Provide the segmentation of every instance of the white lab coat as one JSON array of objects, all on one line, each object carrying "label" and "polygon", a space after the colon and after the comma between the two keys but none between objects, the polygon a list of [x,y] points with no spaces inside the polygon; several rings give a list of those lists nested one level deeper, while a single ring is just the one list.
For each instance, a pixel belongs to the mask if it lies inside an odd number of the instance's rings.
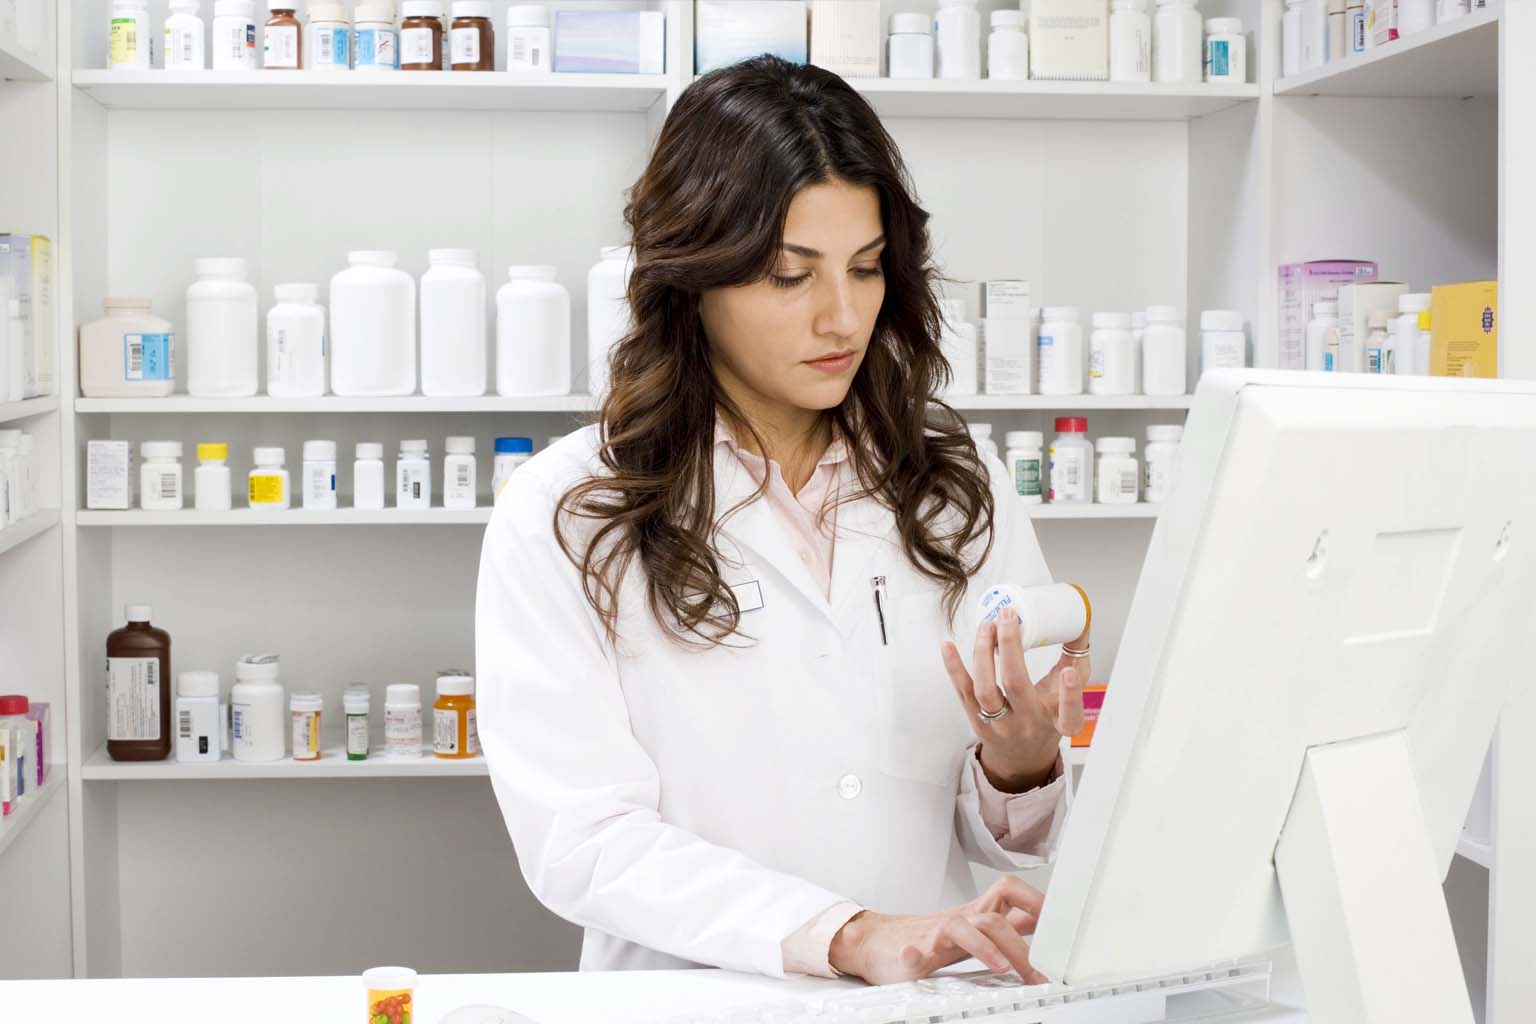
[{"label": "white lab coat", "polygon": [[[892,515],[871,498],[840,507],[829,603],[764,501],[757,500],[726,521],[719,544],[743,608],[741,626],[755,645],[690,652],[668,641],[646,607],[637,567],[623,584],[618,650],[609,643],[552,531],[554,505],[571,483],[595,470],[596,426],[566,437],[513,474],[500,496],[484,539],[476,608],[479,731],[496,794],[530,890],[552,911],[585,928],[581,970],[660,969],[705,965],[783,976],[781,941],[842,898],[883,913],[929,913],[975,898],[969,860],[1007,871],[1041,864],[1041,858],[1003,851],[982,821],[970,764],[975,739],[940,659],[940,642],[948,633],[937,586],[916,573],[902,551]],[[996,504],[994,548],[972,585],[1051,582],[1032,527],[995,458],[990,468]],[[724,445],[715,447],[717,516],[748,496],[756,485]],[[872,585],[872,577],[885,576],[887,645],[882,642]],[[1033,672],[1051,665],[1054,653],[1029,652]]]}]

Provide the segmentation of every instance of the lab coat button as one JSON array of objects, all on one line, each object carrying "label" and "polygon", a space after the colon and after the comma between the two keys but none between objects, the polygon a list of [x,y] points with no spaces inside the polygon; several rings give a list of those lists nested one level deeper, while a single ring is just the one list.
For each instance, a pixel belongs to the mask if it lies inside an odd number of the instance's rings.
[{"label": "lab coat button", "polygon": [[862,782],[857,775],[850,773],[843,776],[838,783],[838,794],[845,799],[850,800],[857,798],[862,793]]}]

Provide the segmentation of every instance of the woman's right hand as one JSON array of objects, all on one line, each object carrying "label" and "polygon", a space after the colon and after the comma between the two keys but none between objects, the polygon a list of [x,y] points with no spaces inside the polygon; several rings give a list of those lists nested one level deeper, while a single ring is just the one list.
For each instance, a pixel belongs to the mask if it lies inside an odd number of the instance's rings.
[{"label": "woman's right hand", "polygon": [[848,921],[835,936],[828,954],[832,968],[875,985],[925,978],[941,968],[974,956],[998,974],[1016,970],[1025,984],[1039,984],[1049,980],[1029,964],[1029,947],[1020,936],[1032,934],[1044,901],[1042,893],[1013,876],[1003,876],[980,898],[947,911],[924,915],[886,915],[864,910]]}]

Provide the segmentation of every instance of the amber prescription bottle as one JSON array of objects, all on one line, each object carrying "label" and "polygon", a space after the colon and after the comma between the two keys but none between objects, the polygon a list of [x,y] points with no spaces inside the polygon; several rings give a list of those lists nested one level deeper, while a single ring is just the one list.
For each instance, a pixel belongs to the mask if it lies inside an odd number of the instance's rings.
[{"label": "amber prescription bottle", "polygon": [[405,0],[402,6],[403,17],[400,41],[400,70],[405,71],[431,71],[442,70],[444,66],[443,53],[444,36],[441,0]]},{"label": "amber prescription bottle", "polygon": [[296,15],[296,0],[269,0],[270,19],[264,25],[264,49],[263,66],[267,69],[297,70],[303,68],[303,27]]},{"label": "amber prescription bottle", "polygon": [[455,0],[452,5],[453,20],[451,28],[451,71],[495,71],[494,33],[491,20],[491,4],[486,0]]},{"label": "amber prescription bottle", "polygon": [[128,605],[125,611],[127,625],[109,634],[107,641],[108,692],[109,696],[107,753],[114,761],[153,761],[168,758],[172,745],[172,708],[171,641],[168,633],[150,625],[151,608],[147,605]]},{"label": "amber prescription bottle", "polygon": [[433,749],[436,757],[446,759],[462,759],[477,756],[480,752],[476,723],[473,676],[456,672],[440,674],[437,679],[437,699],[433,706]]}]

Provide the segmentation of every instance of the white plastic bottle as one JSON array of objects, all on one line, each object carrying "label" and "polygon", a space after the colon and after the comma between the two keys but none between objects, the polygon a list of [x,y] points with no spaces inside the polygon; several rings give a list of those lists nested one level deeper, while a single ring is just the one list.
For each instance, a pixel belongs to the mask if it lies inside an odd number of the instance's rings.
[{"label": "white plastic bottle", "polygon": [[375,442],[365,442],[356,444],[353,478],[353,507],[358,509],[379,510],[385,508],[383,445]]},{"label": "white plastic bottle", "polygon": [[258,66],[253,0],[215,0],[212,30],[212,66],[214,70],[255,70]]},{"label": "white plastic bottle", "polygon": [[1112,0],[1109,24],[1110,48],[1110,80],[1114,82],[1150,82],[1152,75],[1152,23],[1147,11],[1146,0]]},{"label": "white plastic bottle", "polygon": [[627,297],[628,278],[633,266],[633,248],[628,245],[601,247],[600,260],[588,273],[587,328],[588,393],[595,396],[606,391],[608,380],[608,366],[610,351],[631,328],[631,320]]},{"label": "white plastic bottle", "polygon": [[303,51],[308,67],[317,70],[348,70],[351,66],[351,27],[345,4],[331,0],[316,0],[309,5],[308,37]]},{"label": "white plastic bottle", "polygon": [[194,473],[194,506],[197,511],[229,511],[232,506],[232,478],[228,464],[228,446],[224,443],[200,443],[197,447],[198,466]]},{"label": "white plastic bottle", "polygon": [[1088,371],[1088,393],[1098,395],[1130,395],[1136,393],[1138,383],[1135,376],[1134,344],[1129,313],[1096,313],[1093,317],[1093,332],[1090,337]]},{"label": "white plastic bottle", "polygon": [[1281,77],[1292,77],[1300,74],[1303,66],[1303,0],[1286,0],[1286,5],[1282,20]]},{"label": "white plastic bottle", "polygon": [[1207,83],[1229,85],[1246,83],[1246,39],[1243,33],[1241,18],[1210,18],[1205,21],[1204,77]]},{"label": "white plastic bottle", "polygon": [[979,457],[984,461],[994,457],[1001,459],[1001,453],[993,438],[993,425],[989,423],[967,422],[967,430],[977,450]]},{"label": "white plastic bottle", "polygon": [[246,397],[258,394],[258,302],[256,290],[246,279],[246,262],[240,258],[205,258],[196,260],[197,281],[187,289],[187,327],[188,395],[203,397]]},{"label": "white plastic bottle", "polygon": [[174,757],[178,763],[199,763],[220,761],[222,754],[223,724],[219,701],[220,681],[217,672],[202,670],[180,672],[177,679],[175,711],[177,720],[177,734]]},{"label": "white plastic bottle", "polygon": [[1054,504],[1090,503],[1093,498],[1094,466],[1094,447],[1086,437],[1087,419],[1082,417],[1060,417],[1055,420],[1056,436],[1049,449],[1049,501]]},{"label": "white plastic bottle", "polygon": [[530,438],[522,437],[500,437],[495,440],[494,447],[495,452],[493,466],[492,493],[493,501],[500,492],[502,487],[515,470],[532,458],[532,442]]},{"label": "white plastic bottle", "polygon": [[1079,311],[1076,307],[1045,307],[1037,345],[1038,351],[1039,393],[1043,395],[1078,395],[1084,392],[1084,342]]},{"label": "white plastic bottle", "polygon": [[1036,431],[1010,431],[1005,434],[1006,449],[1005,462],[1014,492],[1027,504],[1039,504],[1044,500],[1045,470],[1043,447],[1043,433]]},{"label": "white plastic bottle", "polygon": [[391,684],[386,689],[385,716],[385,756],[390,758],[416,759],[422,757],[422,711],[419,686],[412,684]]},{"label": "white plastic bottle", "polygon": [[508,282],[497,291],[497,393],[504,396],[548,396],[569,394],[571,387],[570,297],[564,286],[555,281],[556,268],[552,266],[513,266],[508,269]]},{"label": "white plastic bottle", "polygon": [[1418,332],[1419,314],[1429,312],[1431,308],[1431,293],[1407,293],[1398,298],[1397,342],[1390,365],[1383,371],[1398,374],[1411,374],[1416,372],[1415,353]]},{"label": "white plastic bottle", "polygon": [[1369,333],[1365,341],[1361,357],[1361,372],[1377,374],[1384,372],[1383,365],[1388,345],[1388,326],[1392,318],[1388,311],[1380,309],[1370,311],[1368,318]]},{"label": "white plastic bottle", "polygon": [[354,14],[353,55],[355,69],[361,71],[393,71],[399,68],[398,37],[393,0],[362,0],[356,6]]},{"label": "white plastic bottle", "polygon": [[547,73],[552,71],[552,52],[549,8],[542,4],[511,4],[506,11],[507,39],[507,53],[506,70],[510,72]]},{"label": "white plastic bottle", "polygon": [[1062,583],[1028,586],[1010,583],[999,583],[988,587],[977,602],[976,621],[966,623],[969,636],[984,622],[995,621],[1004,607],[1012,608],[1020,623],[1020,640],[1025,650],[1072,641],[1082,635],[1091,618],[1091,606],[1085,592],[1074,584]]},{"label": "white plastic bottle", "polygon": [[203,70],[207,68],[206,60],[203,21],[199,15],[201,0],[170,0],[169,6],[170,14],[165,21],[162,47],[164,66],[166,70]]},{"label": "white plastic bottle", "polygon": [[285,756],[289,719],[286,706],[284,688],[280,681],[280,658],[275,653],[242,656],[235,664],[235,682],[230,692],[233,758],[238,762],[270,762],[280,760]]},{"label": "white plastic bottle", "polygon": [[1101,504],[1134,504],[1138,501],[1140,486],[1140,469],[1135,456],[1136,439],[1130,437],[1101,437],[1096,443],[1096,501]]},{"label": "white plastic bottle", "polygon": [[888,46],[888,77],[895,79],[932,79],[934,75],[933,21],[926,14],[919,12],[892,13]]},{"label": "white plastic bottle", "polygon": [[183,508],[183,474],[181,462],[182,443],[173,441],[148,441],[141,445],[142,463],[140,469],[140,508],[149,511],[162,511],[179,510]]},{"label": "white plastic bottle", "polygon": [[486,289],[484,276],[478,269],[473,249],[434,249],[429,251],[429,269],[422,275],[420,287],[421,343],[421,390],[424,395],[450,397],[479,396],[485,394],[487,371]]},{"label": "white plastic bottle", "polygon": [[330,287],[331,315],[331,389],[337,396],[368,397],[412,395],[416,388],[416,306],[415,283],[409,274],[396,268],[396,253],[388,251],[353,251],[348,254],[349,268],[333,276]]},{"label": "white plastic bottle", "polygon": [[1303,0],[1301,23],[1302,42],[1301,65],[1303,71],[1311,70],[1325,66],[1328,60],[1328,0]]},{"label": "white plastic bottle", "polygon": [[1145,473],[1144,499],[1150,503],[1166,502],[1177,465],[1179,449],[1184,428],[1180,425],[1152,425],[1147,428],[1147,443],[1144,451]]},{"label": "white plastic bottle", "polygon": [[1133,376],[1139,391],[1143,381],[1143,341],[1147,323],[1145,310],[1136,310],[1131,313],[1131,329],[1133,344]]},{"label": "white plastic bottle", "polygon": [[109,31],[108,67],[114,70],[148,70],[154,66],[152,40],[147,0],[112,0]]},{"label": "white plastic bottle", "polygon": [[256,447],[254,451],[254,467],[248,475],[248,506],[254,509],[283,510],[290,508],[290,476],[284,465],[285,457],[284,449],[280,447]]},{"label": "white plastic bottle", "polygon": [[1153,32],[1154,80],[1161,83],[1197,84],[1203,80],[1203,24],[1195,0],[1158,0]]},{"label": "white plastic bottle", "polygon": [[318,287],[313,284],[278,284],[274,289],[276,304],[267,315],[267,395],[275,397],[315,397],[325,395],[326,369],[325,309],[317,303]]},{"label": "white plastic bottle", "polygon": [[1021,10],[1004,9],[991,12],[990,17],[991,30],[988,39],[987,78],[999,80],[1027,80],[1029,76],[1029,48],[1026,30],[1026,14]]},{"label": "white plastic bottle", "polygon": [[1230,310],[1204,310],[1201,315],[1202,345],[1202,372],[1218,368],[1242,368],[1248,365],[1244,316],[1241,312]]},{"label": "white plastic bottle", "polygon": [[337,487],[336,442],[328,440],[308,440],[303,445],[303,509],[328,511],[337,509]]},{"label": "white plastic bottle", "polygon": [[939,79],[981,79],[981,18],[978,8],[978,0],[939,0],[939,7],[935,16],[936,60]]},{"label": "white plastic bottle", "polygon": [[1183,395],[1187,393],[1187,337],[1176,308],[1171,306],[1152,306],[1147,309],[1148,324],[1143,336],[1143,393],[1150,396]]},{"label": "white plastic bottle", "polygon": [[1336,372],[1339,368],[1337,364],[1340,338],[1340,324],[1337,301],[1325,300],[1313,304],[1313,319],[1309,321],[1306,330],[1305,366],[1307,370],[1319,372]]},{"label": "white plastic bottle", "polygon": [[944,391],[944,396],[969,396],[978,394],[980,369],[979,340],[976,326],[964,319],[964,301],[947,299],[940,302],[943,318],[940,342],[941,352],[951,369],[951,379]]},{"label": "white plastic bottle", "polygon": [[443,504],[446,509],[472,509],[476,507],[477,475],[475,452],[475,438],[468,436],[451,436],[446,438],[443,480]]},{"label": "white plastic bottle", "polygon": [[431,505],[431,477],[428,444],[425,440],[403,440],[401,444],[396,467],[396,507],[404,509],[429,509]]}]

